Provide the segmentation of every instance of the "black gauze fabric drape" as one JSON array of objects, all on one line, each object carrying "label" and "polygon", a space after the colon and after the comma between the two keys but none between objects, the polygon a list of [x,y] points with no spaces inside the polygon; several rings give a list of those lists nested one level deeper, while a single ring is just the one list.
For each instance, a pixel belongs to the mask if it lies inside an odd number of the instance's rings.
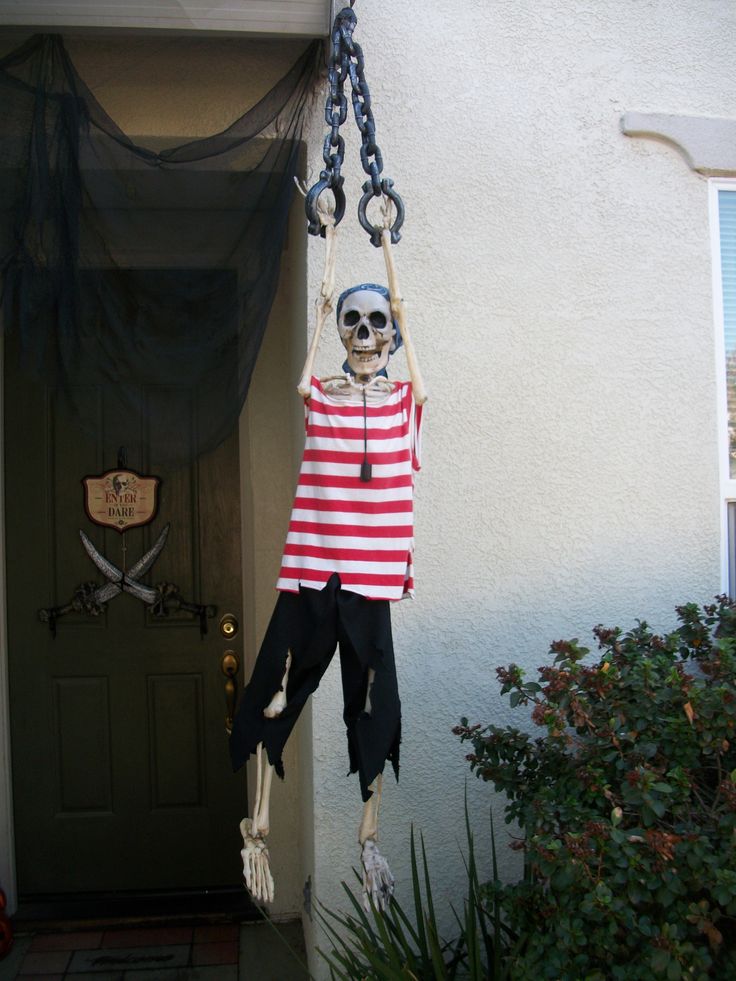
[{"label": "black gauze fabric drape", "polygon": [[137,442],[155,411],[157,431],[170,463],[183,462],[219,443],[232,429],[245,399],[274,296],[299,154],[302,123],[320,61],[321,43],[311,43],[290,70],[258,103],[221,134],[159,151],[134,144],[102,109],[75,70],[59,35],[36,35],[0,62],[0,269],[4,328],[22,365],[54,390],[85,427],[81,391],[93,386],[114,395],[115,410],[106,438],[120,445]]}]

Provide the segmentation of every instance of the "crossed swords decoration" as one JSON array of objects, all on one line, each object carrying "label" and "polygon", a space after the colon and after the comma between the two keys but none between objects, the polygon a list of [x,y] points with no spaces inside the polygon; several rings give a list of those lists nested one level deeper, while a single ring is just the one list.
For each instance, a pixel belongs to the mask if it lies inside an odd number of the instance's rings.
[{"label": "crossed swords decoration", "polygon": [[126,573],[100,553],[84,531],[79,531],[81,542],[89,557],[107,581],[103,586],[91,581],[81,583],[75,590],[72,598],[66,605],[39,610],[39,620],[48,623],[53,636],[56,637],[56,623],[59,617],[72,612],[82,613],[92,616],[98,616],[104,613],[108,602],[121,593],[126,592],[142,601],[155,617],[166,617],[171,612],[182,610],[198,615],[201,637],[207,633],[207,620],[216,615],[216,606],[190,603],[183,599],[178,586],[169,582],[163,582],[151,587],[139,581],[153,565],[165,546],[171,525],[167,523],[150,549]]}]

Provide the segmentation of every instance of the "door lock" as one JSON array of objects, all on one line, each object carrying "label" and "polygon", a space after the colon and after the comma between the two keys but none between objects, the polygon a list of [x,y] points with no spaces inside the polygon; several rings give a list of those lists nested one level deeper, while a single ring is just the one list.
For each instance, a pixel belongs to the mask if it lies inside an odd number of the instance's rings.
[{"label": "door lock", "polygon": [[235,637],[239,628],[239,624],[237,619],[233,614],[227,613],[220,619],[219,628],[222,636],[229,640]]}]

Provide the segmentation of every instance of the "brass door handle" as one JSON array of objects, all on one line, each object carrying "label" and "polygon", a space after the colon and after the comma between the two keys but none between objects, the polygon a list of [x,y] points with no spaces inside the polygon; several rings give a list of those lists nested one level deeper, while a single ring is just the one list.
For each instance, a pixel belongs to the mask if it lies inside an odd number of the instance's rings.
[{"label": "brass door handle", "polygon": [[226,717],[225,715],[226,731],[229,737],[230,733],[231,735],[236,703],[237,689],[236,679],[240,664],[239,659],[233,650],[226,650],[221,661],[221,669],[226,678],[225,689]]}]

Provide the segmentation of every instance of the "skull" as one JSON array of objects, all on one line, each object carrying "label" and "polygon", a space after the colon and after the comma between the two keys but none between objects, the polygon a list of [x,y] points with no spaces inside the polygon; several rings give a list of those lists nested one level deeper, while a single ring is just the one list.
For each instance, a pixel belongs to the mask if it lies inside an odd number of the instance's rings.
[{"label": "skull", "polygon": [[368,380],[386,367],[390,354],[395,348],[395,332],[389,300],[380,293],[370,289],[358,289],[347,296],[340,307],[338,319],[338,329],[341,340],[347,352],[347,363],[350,370],[356,377]]}]

